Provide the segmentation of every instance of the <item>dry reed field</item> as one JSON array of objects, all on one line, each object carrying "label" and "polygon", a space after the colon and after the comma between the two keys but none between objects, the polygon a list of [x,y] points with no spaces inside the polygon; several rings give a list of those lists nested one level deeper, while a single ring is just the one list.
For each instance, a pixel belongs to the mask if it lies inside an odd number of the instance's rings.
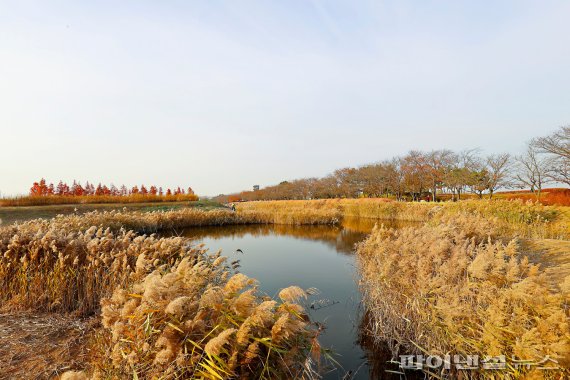
[{"label": "dry reed field", "polygon": [[291,218],[304,219],[307,214],[314,216],[321,215],[328,218],[332,221],[349,217],[396,221],[407,221],[424,222],[428,220],[436,220],[454,215],[467,214],[495,220],[495,227],[499,233],[534,238],[545,238],[566,239],[570,238],[570,208],[562,206],[545,206],[535,202],[516,200],[471,200],[456,202],[428,203],[416,202],[412,203],[404,202],[398,202],[386,199],[365,199],[336,199],[301,201],[261,201],[238,203],[238,212],[243,213],[260,213],[272,215],[277,220],[285,220]]},{"label": "dry reed field", "polygon": [[[452,372],[451,377],[482,378],[545,378],[562,379],[570,375],[570,311],[568,305],[570,298],[570,275],[554,284],[539,265],[530,263],[517,240],[501,239],[493,222],[470,214],[462,214],[417,228],[405,228],[398,230],[378,228],[357,248],[365,302],[369,315],[368,329],[378,344],[387,342],[394,355],[398,353],[436,355],[443,357],[447,354],[490,356],[505,355],[507,359],[507,370],[500,372],[478,371]],[[511,358],[526,359],[538,362],[548,356],[556,360],[563,370],[557,371],[532,370],[516,366]],[[432,373],[434,379],[446,373]]]},{"label": "dry reed field", "polygon": [[[157,237],[154,232],[175,232],[191,227],[258,224],[323,225],[347,221],[356,229],[363,228],[360,221],[416,221],[400,229],[377,227],[358,248],[358,259],[369,331],[376,343],[388,344],[393,352],[444,354],[511,355],[534,358],[549,355],[566,368],[570,367],[570,329],[569,325],[570,277],[560,270],[568,267],[566,250],[569,229],[567,209],[519,201],[468,201],[433,204],[364,199],[360,200],[335,200],[252,202],[238,204],[237,213],[222,208],[207,211],[190,208],[152,212],[130,211],[91,212],[12,224],[0,228],[0,311],[6,315],[41,313],[80,320],[95,315],[102,322],[81,342],[90,355],[80,363],[67,358],[66,365],[50,364],[54,369],[43,378],[60,374],[65,369],[74,369],[61,377],[67,379],[156,378],[315,378],[321,350],[317,340],[320,328],[309,321],[301,305],[308,292],[294,286],[282,290],[276,300],[259,293],[256,280],[235,273],[219,253],[213,255],[187,237]],[[512,367],[493,378],[539,378],[545,374]],[[0,367],[17,366],[19,360],[0,359]],[[487,373],[473,372],[459,374],[469,378],[486,378]],[[546,246],[553,248],[541,259]]]},{"label": "dry reed field", "polygon": [[314,376],[314,357],[319,357],[320,351],[316,338],[319,330],[308,321],[302,307],[294,301],[307,295],[298,287],[283,289],[277,302],[257,292],[256,281],[239,274],[234,275],[222,256],[211,254],[182,237],[157,238],[153,235],[141,235],[127,228],[146,231],[232,223],[269,223],[263,218],[220,210],[208,211],[183,209],[174,211],[144,213],[140,212],[110,212],[63,216],[48,220],[36,220],[0,228],[0,308],[6,312],[56,312],[82,317],[101,312],[103,325],[94,338],[92,353],[98,351],[85,366],[87,373],[66,374],[64,378],[115,378],[131,377],[150,378],[160,372],[164,378],[187,378],[197,376],[208,378],[310,378]]},{"label": "dry reed field", "polygon": [[28,196],[8,197],[0,199],[0,207],[12,207],[35,206],[55,205],[76,204],[109,204],[124,203],[128,204],[133,203],[156,203],[161,202],[165,203],[174,202],[189,202],[196,201],[200,198],[194,194],[182,194],[170,195],[132,194],[127,196],[113,195],[92,195],[70,196],[57,195],[45,196]]}]

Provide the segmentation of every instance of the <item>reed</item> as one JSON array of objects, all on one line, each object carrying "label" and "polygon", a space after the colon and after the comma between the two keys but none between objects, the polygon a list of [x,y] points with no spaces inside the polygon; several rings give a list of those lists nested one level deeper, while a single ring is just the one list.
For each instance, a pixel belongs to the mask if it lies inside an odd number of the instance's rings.
[{"label": "reed", "polygon": [[0,228],[0,308],[7,311],[30,310],[48,312],[72,313],[77,316],[87,316],[101,311],[103,325],[90,349],[93,356],[86,372],[70,372],[64,375],[65,379],[144,378],[178,379],[183,378],[316,378],[316,364],[321,353],[317,338],[319,329],[310,322],[298,300],[308,295],[298,287],[283,288],[277,301],[258,293],[256,281],[241,274],[234,274],[220,254],[210,254],[200,245],[196,246],[187,238],[140,235],[124,226],[148,230],[193,225],[236,223],[267,223],[264,219],[251,215],[246,216],[227,211],[182,210],[175,212],[140,213],[118,212],[63,216],[50,220],[37,220]]},{"label": "reed", "polygon": [[108,295],[118,286],[123,286],[135,279],[162,265],[173,265],[185,257],[195,257],[202,254],[200,248],[189,246],[185,240],[180,238],[158,238],[154,236],[140,236],[132,231],[121,230],[113,233],[110,228],[91,227],[83,231],[60,227],[56,224],[38,222],[40,226],[30,223],[0,231],[0,308],[11,310],[31,310],[55,312],[74,312],[80,315],[92,314],[98,309],[100,299]]},{"label": "reed", "polygon": [[39,196],[24,196],[8,197],[0,199],[0,207],[44,206],[49,205],[82,204],[113,204],[117,203],[121,204],[140,203],[169,202],[189,202],[196,201],[200,198],[194,194],[160,195],[144,194],[132,194],[124,196],[112,195],[87,195],[75,196],[61,195]]},{"label": "reed", "polygon": [[50,222],[63,228],[83,229],[92,226],[100,226],[109,227],[115,230],[122,228],[134,230],[141,233],[149,233],[167,230],[178,230],[191,227],[251,224],[281,224],[304,225],[334,224],[339,222],[334,215],[309,209],[302,213],[295,213],[277,214],[262,210],[235,212],[225,209],[202,210],[193,208],[183,208],[171,210],[146,212],[140,211],[115,210],[103,212],[96,211],[80,215],[73,215],[59,216]]},{"label": "reed", "polygon": [[502,233],[508,235],[535,238],[547,238],[566,239],[570,238],[570,213],[568,207],[558,206],[547,206],[534,202],[526,202],[519,200],[469,200],[457,202],[442,202],[438,203],[418,202],[409,203],[392,201],[385,199],[339,199],[296,201],[267,201],[245,202],[238,205],[238,212],[270,214],[277,220],[291,218],[303,219],[303,215],[309,212],[313,212],[313,216],[328,215],[331,219],[340,221],[344,218],[364,218],[394,221],[411,221],[420,222],[431,221],[435,222],[453,215],[468,214],[478,217],[496,220],[495,227]]},{"label": "reed", "polygon": [[[547,275],[536,265],[531,264],[522,253],[517,240],[502,240],[497,234],[496,222],[468,213],[440,219],[437,225],[427,223],[420,227],[410,227],[396,230],[379,227],[358,248],[358,260],[365,303],[368,313],[370,334],[379,345],[387,343],[394,356],[399,353],[443,356],[447,354],[490,356],[505,355],[509,363],[506,371],[451,372],[452,377],[508,379],[526,376],[530,378],[562,378],[570,374],[570,333],[569,288],[553,289]],[[563,370],[556,372],[529,370],[524,367],[517,368],[510,360],[512,356],[539,362],[547,355],[558,361]],[[446,373],[435,373],[436,378]]]},{"label": "reed", "polygon": [[[227,210],[214,210],[208,211],[186,208],[177,210],[148,212],[128,211],[92,212],[81,215],[59,216],[50,220],[35,220],[0,228],[0,306],[5,305],[10,308],[30,308],[47,311],[75,311],[81,314],[91,313],[98,308],[99,299],[107,295],[117,286],[125,286],[135,275],[140,276],[161,265],[173,265],[185,257],[192,257],[202,254],[198,248],[190,246],[187,239],[177,238],[161,238],[139,234],[161,231],[175,231],[190,227],[236,224],[301,223],[331,223],[330,219],[310,212],[285,218],[277,217],[267,213],[248,212],[238,213]],[[153,256],[147,258],[153,265],[141,273],[137,265],[144,252],[151,252]]]},{"label": "reed", "polygon": [[125,288],[118,288],[110,298],[104,299],[102,313],[103,331],[98,345],[101,349],[93,365],[93,378],[157,378],[166,379],[199,378],[209,379],[238,378],[266,379],[273,378],[312,378],[316,374],[311,354],[321,355],[317,340],[318,331],[308,321],[303,309],[296,301],[306,296],[306,292],[297,287],[286,288],[279,293],[280,299],[276,301],[258,294],[256,281],[241,274],[231,276],[221,256],[211,256],[197,261],[186,258],[173,267],[156,270],[143,279]]}]

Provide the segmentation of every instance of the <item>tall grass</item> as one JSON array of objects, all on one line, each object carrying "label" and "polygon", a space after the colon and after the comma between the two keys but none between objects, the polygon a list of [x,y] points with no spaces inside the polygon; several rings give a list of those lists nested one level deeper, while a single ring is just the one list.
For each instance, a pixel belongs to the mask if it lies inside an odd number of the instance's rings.
[{"label": "tall grass", "polygon": [[301,288],[292,287],[281,290],[278,301],[259,294],[255,280],[240,274],[232,275],[232,271],[219,254],[212,255],[186,238],[146,236],[124,228],[131,227],[143,230],[155,230],[192,225],[267,222],[252,215],[246,216],[227,211],[206,211],[184,209],[174,212],[138,213],[116,212],[63,216],[50,220],[37,220],[0,228],[0,310],[9,311],[26,310],[73,313],[80,317],[101,311],[103,326],[91,351],[94,355],[89,371],[68,373],[64,378],[156,378],[169,379],[192,378],[311,378],[316,376],[314,358],[320,357],[320,348],[317,341],[318,329],[312,324],[297,301],[308,295]]},{"label": "tall grass", "polygon": [[276,220],[299,217],[311,211],[315,216],[328,215],[331,219],[340,220],[344,218],[367,218],[394,221],[409,221],[424,222],[429,220],[436,221],[450,216],[468,213],[475,216],[496,220],[495,227],[504,234],[536,238],[570,238],[570,216],[567,208],[560,206],[546,206],[537,203],[518,200],[471,200],[456,202],[426,203],[414,203],[398,202],[385,199],[331,199],[327,200],[295,201],[262,201],[239,203],[238,212],[269,214],[273,215]]},{"label": "tall grass", "polygon": [[112,297],[104,300],[102,313],[104,330],[100,346],[103,348],[94,364],[95,376],[102,378],[159,378],[163,379],[202,378],[210,379],[237,378],[267,379],[272,378],[311,378],[315,374],[311,357],[311,350],[318,356],[320,352],[316,339],[318,331],[312,328],[301,306],[294,302],[307,295],[298,287],[285,288],[279,293],[280,302],[258,295],[256,281],[239,273],[229,278],[223,257],[212,257],[207,260],[196,262],[185,259],[173,267],[155,271],[141,281],[115,291]]},{"label": "tall grass", "polygon": [[196,258],[203,254],[200,248],[190,246],[183,238],[157,238],[153,236],[139,236],[132,231],[121,230],[113,233],[109,228],[92,227],[82,231],[69,228],[62,228],[60,223],[38,222],[39,226],[32,223],[26,223],[20,226],[0,230],[0,306],[9,310],[30,309],[42,311],[75,312],[82,315],[90,314],[98,309],[100,299],[110,294],[118,286],[123,286],[162,265],[174,265],[183,258]]},{"label": "tall grass", "polygon": [[[97,309],[100,298],[108,294],[117,286],[123,286],[133,279],[161,265],[175,265],[181,258],[200,256],[200,251],[181,238],[158,238],[154,236],[140,236],[136,233],[149,233],[166,230],[171,231],[181,230],[188,227],[236,224],[290,223],[295,224],[331,223],[335,222],[330,216],[311,212],[282,217],[263,212],[249,212],[237,213],[226,210],[214,210],[208,211],[186,208],[177,210],[148,212],[128,211],[92,212],[81,215],[59,216],[50,220],[35,220],[0,228],[0,304],[12,308],[30,308],[47,311],[75,311],[82,314],[90,313]],[[142,273],[137,265],[141,255],[150,251],[154,256],[149,259],[153,265]]]},{"label": "tall grass", "polygon": [[[48,311],[76,311],[84,314],[92,312],[97,308],[100,297],[107,295],[117,286],[122,286],[161,265],[174,265],[183,258],[200,256],[200,249],[190,246],[189,241],[181,238],[158,238],[153,235],[137,235],[141,233],[151,233],[164,230],[175,231],[190,227],[217,225],[287,223],[299,224],[308,223],[330,223],[334,221],[319,214],[309,212],[284,218],[261,212],[249,212],[237,213],[227,210],[214,210],[208,211],[187,208],[178,210],[147,212],[129,211],[92,212],[81,215],[59,216],[50,220],[35,220],[0,228],[0,303],[16,308],[31,308]],[[153,265],[141,272],[138,264],[144,252],[151,252],[153,256],[148,259]]]},{"label": "tall grass", "polygon": [[140,203],[163,202],[173,202],[196,201],[200,198],[194,194],[181,194],[173,195],[131,194],[126,196],[100,195],[65,196],[61,195],[39,196],[23,196],[9,197],[0,199],[0,207],[40,206],[51,205],[76,204],[96,204],[119,203]]},{"label": "tall grass", "polygon": [[359,245],[358,258],[365,304],[368,311],[370,332],[378,344],[387,343],[393,353],[438,355],[442,357],[447,354],[491,356],[506,355],[508,362],[512,356],[538,362],[547,355],[557,360],[566,372],[529,371],[524,367],[517,369],[511,361],[504,372],[488,371],[454,373],[452,377],[496,378],[517,378],[524,376],[561,378],[570,375],[570,313],[569,309],[570,289],[552,289],[546,275],[538,266],[530,264],[521,252],[517,240],[503,241],[498,237],[494,223],[471,214],[458,214],[444,219],[436,225],[427,223],[423,226],[394,230],[381,227],[376,229],[367,240]]}]

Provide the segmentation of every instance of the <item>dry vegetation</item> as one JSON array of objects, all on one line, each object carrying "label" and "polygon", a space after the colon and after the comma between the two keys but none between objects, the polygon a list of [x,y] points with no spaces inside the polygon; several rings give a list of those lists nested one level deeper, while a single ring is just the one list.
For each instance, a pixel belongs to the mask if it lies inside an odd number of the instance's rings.
[{"label": "dry vegetation", "polygon": [[[368,326],[377,343],[387,342],[394,355],[398,352],[439,355],[451,354],[488,356],[505,355],[509,359],[513,355],[520,359],[541,360],[548,354],[567,370],[570,366],[570,331],[568,302],[570,298],[570,277],[565,278],[560,288],[553,287],[547,276],[537,265],[531,264],[523,253],[517,240],[504,241],[497,237],[497,226],[488,220],[468,214],[459,214],[451,218],[445,218],[437,223],[427,223],[421,227],[396,230],[377,228],[358,249],[364,296],[370,322]],[[526,371],[524,367],[516,369],[511,362],[505,372],[465,372],[464,376],[502,378],[516,378]],[[532,378],[568,376],[569,372],[563,374],[534,370]]]},{"label": "dry vegetation", "polygon": [[54,313],[12,313],[8,314],[0,314],[0,379],[51,379],[71,369],[82,368],[89,359],[89,351],[86,343],[97,322],[95,318],[79,319],[69,315]]},{"label": "dry vegetation", "polygon": [[[46,311],[74,311],[86,315],[97,309],[100,298],[108,295],[117,286],[123,286],[163,265],[174,266],[181,258],[200,256],[202,252],[182,238],[162,238],[136,234],[167,230],[174,231],[189,227],[234,224],[290,223],[295,224],[334,223],[333,219],[318,212],[305,212],[299,215],[273,216],[265,212],[250,212],[236,213],[225,210],[204,211],[195,209],[181,209],[161,212],[130,212],[124,211],[92,212],[81,215],[59,216],[50,220],[36,220],[4,227],[0,231],[0,284],[1,290],[0,303],[12,309],[29,308]],[[137,264],[146,252],[152,253],[152,266],[142,268]]]},{"label": "dry vegetation", "polygon": [[294,302],[307,294],[295,286],[280,291],[280,302],[258,295],[255,281],[242,274],[235,274],[228,280],[229,273],[223,265],[223,257],[214,257],[212,261],[193,262],[186,259],[167,270],[154,272],[141,281],[125,289],[117,289],[111,298],[103,300],[102,318],[105,331],[104,350],[95,366],[95,377],[112,378],[128,378],[136,374],[145,378],[173,379],[202,377],[207,378],[291,378],[310,377],[313,371],[309,353],[313,350],[318,358],[320,353],[316,339],[317,331],[311,329],[301,306]]},{"label": "dry vegetation", "polygon": [[[274,222],[267,215],[239,214],[223,210],[204,211],[189,209],[161,212],[94,212],[83,215],[60,216],[51,220],[37,220],[0,228],[0,308],[8,312],[27,311],[71,313],[77,316],[87,316],[98,312],[102,303],[103,326],[95,345],[102,350],[90,364],[89,376],[108,378],[140,376],[146,378],[159,373],[165,378],[188,378],[194,376],[209,378],[257,378],[310,377],[314,375],[310,352],[318,357],[320,351],[316,338],[318,332],[308,320],[301,306],[294,301],[307,295],[303,290],[295,287],[282,290],[279,303],[257,293],[255,282],[240,275],[231,276],[231,271],[220,255],[211,255],[199,246],[193,246],[189,239],[178,237],[161,238],[139,234],[126,228],[142,231],[182,228],[190,226]],[[81,377],[85,374],[67,374],[69,378]]]},{"label": "dry vegetation", "polygon": [[[551,188],[542,190],[540,199],[540,203],[547,205],[557,205],[570,206],[570,189],[564,188]],[[512,191],[510,192],[506,192],[498,193],[497,195],[502,198],[509,199],[514,199],[529,200],[533,201],[536,200],[536,195],[532,193],[527,191]]]},{"label": "dry vegetation", "polygon": [[108,204],[123,203],[127,204],[138,203],[151,203],[160,202],[164,203],[173,202],[186,202],[197,201],[199,197],[194,194],[163,195],[139,194],[132,194],[127,196],[113,195],[92,195],[70,196],[63,195],[39,196],[28,196],[8,197],[0,199],[0,207],[12,207],[37,206],[75,204]]},{"label": "dry vegetation", "polygon": [[237,210],[241,213],[257,213],[271,215],[277,220],[298,219],[302,220],[309,213],[314,216],[322,215],[327,217],[330,221],[341,220],[348,217],[355,218],[365,218],[395,221],[408,221],[423,222],[429,220],[438,220],[452,215],[467,214],[495,220],[496,232],[502,234],[516,235],[535,238],[570,238],[570,216],[567,208],[558,206],[545,206],[539,203],[516,200],[509,201],[505,200],[473,200],[457,202],[434,203],[420,202],[412,203],[398,202],[385,199],[331,199],[327,200],[295,201],[265,201],[240,203]]},{"label": "dry vegetation", "polygon": [[[102,313],[102,325],[93,341],[95,347],[85,373],[68,374],[66,378],[151,378],[159,373],[166,378],[189,378],[196,375],[208,378],[286,378],[314,376],[314,363],[309,353],[319,354],[316,328],[310,324],[297,300],[307,294],[295,286],[282,291],[279,302],[257,293],[255,280],[234,274],[219,255],[212,255],[186,238],[143,235],[160,231],[175,231],[190,227],[249,224],[337,224],[344,220],[362,219],[424,222],[398,230],[379,228],[358,248],[369,326],[376,340],[386,340],[394,351],[493,355],[502,354],[536,358],[548,354],[566,367],[570,366],[569,326],[570,276],[552,281],[552,273],[532,263],[541,261],[525,254],[518,240],[507,241],[505,237],[568,239],[569,234],[568,209],[518,201],[469,201],[435,204],[363,199],[257,202],[239,204],[237,212],[220,209],[206,211],[188,208],[153,212],[127,211],[96,212],[31,221],[0,228],[0,308],[5,312],[54,312],[80,316]],[[536,240],[528,240],[525,249],[542,250]],[[513,368],[504,377],[519,375]]]}]

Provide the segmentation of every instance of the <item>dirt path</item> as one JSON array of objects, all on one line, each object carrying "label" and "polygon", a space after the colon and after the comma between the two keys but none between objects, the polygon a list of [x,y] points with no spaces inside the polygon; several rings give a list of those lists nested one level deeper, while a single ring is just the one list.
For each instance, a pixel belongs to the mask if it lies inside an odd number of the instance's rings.
[{"label": "dirt path", "polygon": [[560,287],[566,276],[570,276],[570,241],[566,240],[544,239],[538,239],[536,240],[527,240],[523,242],[523,248],[526,252],[531,262],[540,264],[548,276],[551,283],[554,287]]},{"label": "dirt path", "polygon": [[61,373],[71,369],[81,369],[86,361],[88,351],[86,343],[95,323],[94,319],[80,320],[65,316],[50,314],[17,313],[19,314],[0,314],[0,379],[47,379],[58,378]]}]

